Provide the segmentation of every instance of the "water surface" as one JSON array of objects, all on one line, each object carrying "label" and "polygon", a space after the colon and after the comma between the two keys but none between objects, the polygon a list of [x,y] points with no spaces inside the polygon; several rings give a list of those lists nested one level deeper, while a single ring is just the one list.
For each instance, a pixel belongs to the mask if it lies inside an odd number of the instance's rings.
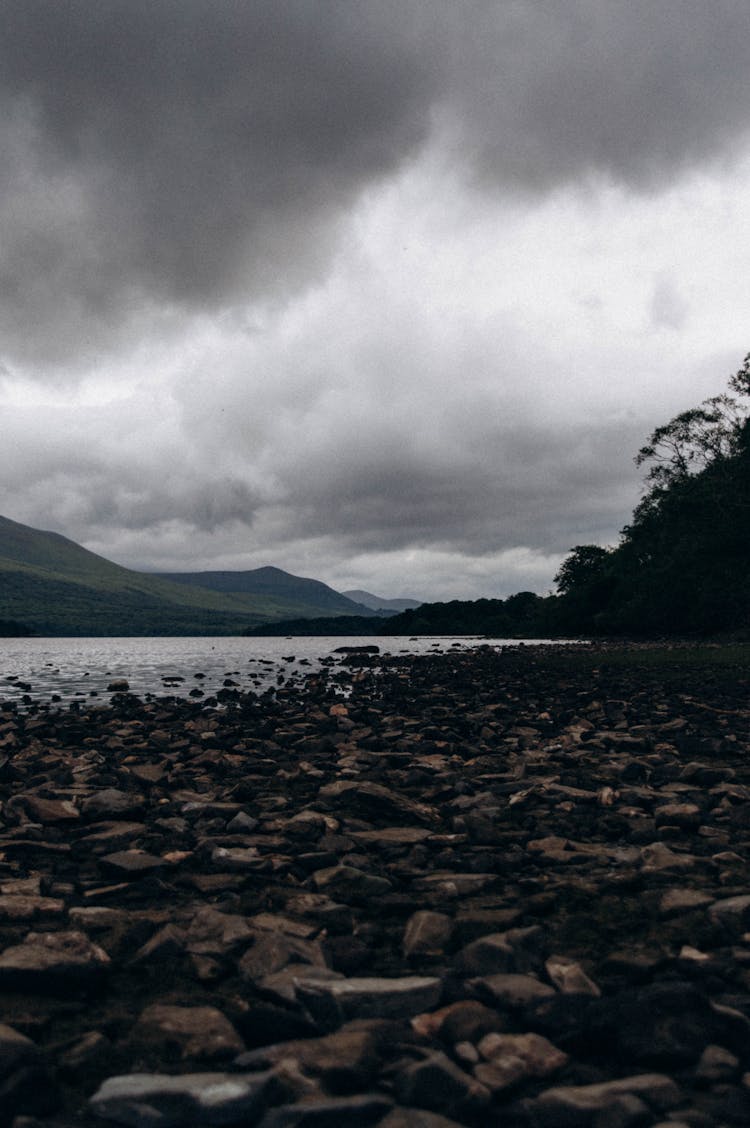
[{"label": "water surface", "polygon": [[138,695],[212,696],[231,682],[233,687],[251,693],[299,679],[340,657],[333,653],[341,646],[378,645],[382,654],[421,654],[488,644],[496,646],[518,645],[518,639],[480,639],[474,636],[424,636],[410,639],[402,636],[257,638],[239,637],[44,638],[0,639],[0,701],[14,701],[22,704],[81,701],[93,698],[111,699],[110,683],[126,679],[131,692]]}]

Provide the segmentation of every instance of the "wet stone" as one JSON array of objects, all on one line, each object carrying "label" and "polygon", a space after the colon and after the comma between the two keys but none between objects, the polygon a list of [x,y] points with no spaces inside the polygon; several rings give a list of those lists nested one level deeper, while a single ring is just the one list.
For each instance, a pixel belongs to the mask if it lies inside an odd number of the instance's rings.
[{"label": "wet stone", "polygon": [[266,1098],[273,1089],[273,1077],[270,1072],[245,1076],[225,1073],[195,1073],[176,1076],[140,1073],[109,1077],[89,1100],[90,1111],[101,1118],[135,1128],[192,1128],[196,1125],[217,1126],[244,1120],[252,1122],[265,1107]]}]

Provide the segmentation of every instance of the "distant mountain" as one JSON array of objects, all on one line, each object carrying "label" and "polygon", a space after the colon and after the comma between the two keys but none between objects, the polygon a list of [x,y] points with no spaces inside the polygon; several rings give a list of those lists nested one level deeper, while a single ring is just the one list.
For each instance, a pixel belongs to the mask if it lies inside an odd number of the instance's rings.
[{"label": "distant mountain", "polygon": [[[299,579],[294,598],[288,589],[285,595],[269,581],[264,591],[232,590],[167,579],[126,569],[88,550],[60,534],[34,529],[0,516],[0,619],[40,635],[103,636],[242,634],[247,628],[279,620],[345,613],[365,615],[369,612],[315,581]],[[340,602],[338,609],[332,605],[326,592]]]},{"label": "distant mountain", "polygon": [[341,594],[351,600],[375,611],[384,610],[396,613],[407,610],[414,609],[422,605],[423,601],[406,598],[385,599],[364,590],[355,589],[346,591]]},{"label": "distant mountain", "polygon": [[238,594],[271,597],[315,608],[316,617],[326,614],[368,615],[374,613],[369,604],[363,604],[336,591],[321,581],[295,576],[271,565],[245,571],[208,571],[192,573],[159,573],[160,579],[227,594]]}]

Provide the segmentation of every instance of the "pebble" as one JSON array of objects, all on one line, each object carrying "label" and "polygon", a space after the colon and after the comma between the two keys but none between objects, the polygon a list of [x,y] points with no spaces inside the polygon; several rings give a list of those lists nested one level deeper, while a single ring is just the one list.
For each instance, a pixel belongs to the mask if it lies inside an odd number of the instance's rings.
[{"label": "pebble", "polygon": [[224,1125],[448,1128],[506,1123],[512,1128],[650,1128],[660,1125],[718,1128],[750,1123],[750,718],[744,675],[659,666],[607,663],[608,648],[478,648],[415,658],[363,653],[257,695],[229,686],[214,698],[140,700],[124,692],[104,706],[80,701],[74,709],[0,707],[0,1128],[182,1127]]}]

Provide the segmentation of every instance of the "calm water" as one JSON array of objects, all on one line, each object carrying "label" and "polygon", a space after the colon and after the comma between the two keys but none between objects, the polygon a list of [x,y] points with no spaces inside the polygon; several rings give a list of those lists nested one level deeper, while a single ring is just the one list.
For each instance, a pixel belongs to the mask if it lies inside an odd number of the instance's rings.
[{"label": "calm water", "polygon": [[207,697],[222,689],[228,679],[243,691],[262,692],[283,677],[285,681],[296,681],[331,661],[337,646],[378,645],[382,654],[415,654],[469,648],[480,644],[513,645],[518,640],[468,637],[428,637],[412,638],[379,636],[373,637],[262,638],[224,637],[58,638],[0,639],[0,701],[65,703],[97,698],[106,703],[111,696],[106,687],[114,680],[127,679],[131,692],[140,695],[187,695],[198,689]]}]

